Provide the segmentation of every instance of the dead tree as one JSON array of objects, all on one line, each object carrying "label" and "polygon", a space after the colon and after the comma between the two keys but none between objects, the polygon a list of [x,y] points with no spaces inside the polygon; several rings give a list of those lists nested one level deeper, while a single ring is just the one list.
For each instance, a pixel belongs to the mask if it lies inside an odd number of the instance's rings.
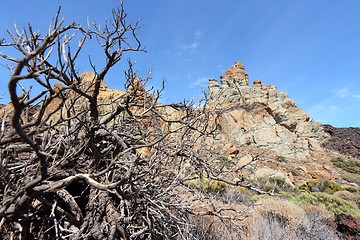
[{"label": "dead tree", "polygon": [[[60,17],[60,7],[44,37],[30,26],[22,31],[15,26],[15,32],[8,31],[11,42],[1,41],[1,49],[14,48],[18,54],[14,57],[1,52],[1,57],[11,63],[8,67],[11,73],[8,86],[11,100],[7,110],[3,110],[0,138],[0,201],[0,235],[14,239],[181,239],[188,226],[188,215],[214,215],[222,217],[234,209],[218,208],[206,197],[187,184],[191,180],[203,176],[217,178],[222,170],[213,170],[211,148],[206,142],[214,128],[209,122],[210,116],[205,107],[196,107],[190,102],[164,105],[158,102],[161,92],[146,90],[145,86],[148,78],[138,79],[133,72],[131,62],[125,76],[125,92],[110,97],[105,100],[100,97],[103,80],[111,68],[118,63],[126,52],[145,51],[136,35],[141,23],[130,24],[126,23],[126,15],[122,4],[119,9],[113,10],[111,19],[101,29],[96,22],[86,27],[73,23],[66,25]],[[76,64],[85,45],[95,41],[105,56],[105,65],[100,69],[94,66],[90,58],[89,62],[94,73],[86,77],[79,74]],[[244,215],[233,214],[227,219],[241,219]],[[39,90],[30,92],[29,84],[36,85]]]}]

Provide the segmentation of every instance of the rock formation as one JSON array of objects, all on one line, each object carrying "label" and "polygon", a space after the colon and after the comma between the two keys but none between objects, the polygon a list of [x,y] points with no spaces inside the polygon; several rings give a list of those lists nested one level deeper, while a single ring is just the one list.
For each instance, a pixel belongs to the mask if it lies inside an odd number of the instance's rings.
[{"label": "rock formation", "polygon": [[[62,95],[59,95],[52,100],[50,104],[46,107],[45,114],[51,115],[48,121],[57,121],[60,117],[60,113],[62,113],[62,117],[66,118],[66,113],[65,108],[70,105],[74,105],[74,110],[79,112],[88,107],[86,106],[90,103],[78,94],[72,91],[68,91],[68,89],[64,89],[64,86],[60,83],[54,83],[53,89],[55,93],[62,91]],[[99,109],[103,114],[112,111],[114,108],[114,104],[118,98],[125,94],[124,92],[117,90],[108,88],[105,82],[101,79],[98,97],[98,104],[100,105]],[[86,71],[79,76],[79,82],[76,82],[78,89],[89,95],[93,95],[94,87],[96,76],[94,72]],[[62,111],[58,111],[60,107],[64,109]],[[63,95],[66,99],[64,102]],[[56,112],[56,114],[53,113]]]},{"label": "rock formation", "polygon": [[323,129],[320,124],[316,122],[290,99],[286,93],[278,91],[275,86],[264,84],[259,80],[254,80],[252,88],[249,84],[248,74],[246,72],[242,63],[236,62],[231,68],[226,70],[225,76],[221,76],[220,85],[216,79],[210,79],[208,85],[209,91],[208,98],[210,107],[221,109],[222,113],[219,118],[219,124],[225,137],[226,141],[243,145],[251,145],[255,147],[267,148],[276,152],[280,156],[285,156],[299,159],[303,159],[311,155],[311,151],[321,151],[321,142],[329,136]]},{"label": "rock formation", "polygon": [[[288,97],[286,93],[278,91],[275,86],[270,85],[262,84],[261,80],[254,80],[253,87],[250,87],[248,78],[248,74],[246,72],[242,63],[238,62],[233,64],[232,68],[226,70],[225,76],[221,76],[220,79],[221,87],[216,79],[210,79],[208,84],[209,92],[209,102],[218,104],[239,103],[263,103],[267,104],[282,101],[292,101]],[[294,104],[293,102],[290,104]]]}]

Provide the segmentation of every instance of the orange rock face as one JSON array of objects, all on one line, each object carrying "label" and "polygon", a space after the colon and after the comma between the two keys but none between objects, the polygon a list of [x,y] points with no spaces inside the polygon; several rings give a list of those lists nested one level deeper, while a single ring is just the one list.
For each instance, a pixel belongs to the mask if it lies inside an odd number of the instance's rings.
[{"label": "orange rock face", "polygon": [[244,65],[240,62],[235,62],[232,66],[231,68],[226,69],[225,76],[222,76],[221,79],[222,84],[228,84],[230,85],[238,83],[240,85],[248,86],[248,75],[245,70]]}]

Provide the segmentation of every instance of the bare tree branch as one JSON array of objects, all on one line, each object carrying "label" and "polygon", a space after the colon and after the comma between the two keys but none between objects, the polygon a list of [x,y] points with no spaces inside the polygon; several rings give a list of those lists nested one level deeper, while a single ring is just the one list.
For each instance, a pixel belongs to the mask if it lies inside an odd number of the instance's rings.
[{"label": "bare tree branch", "polygon": [[[159,101],[163,88],[157,91],[146,89],[150,74],[143,79],[139,78],[133,70],[133,63],[129,60],[129,67],[124,76],[125,90],[112,95],[104,90],[104,78],[123,58],[127,52],[145,52],[136,32],[142,27],[140,20],[134,24],[127,24],[127,17],[122,1],[120,7],[114,10],[102,29],[96,21],[85,27],[75,23],[65,24],[65,20],[60,18],[60,7],[44,36],[29,25],[21,31],[16,24],[14,32],[8,31],[11,42],[0,41],[0,49],[14,48],[21,57],[15,57],[0,52],[0,56],[14,66],[8,68],[11,72],[8,88],[12,102],[2,109],[2,122],[0,138],[0,219],[2,226],[0,234],[22,238],[47,239],[166,239],[184,236],[182,232],[188,229],[190,215],[197,216],[209,215],[233,221],[244,219],[244,213],[233,208],[215,205],[208,194],[188,182],[195,180],[202,182],[206,178],[237,186],[239,182],[229,180],[230,171],[225,170],[225,165],[216,164],[217,154],[209,143],[218,127],[210,121],[216,118],[216,111],[209,111],[206,106],[197,106],[191,101],[174,104],[161,104]],[[78,61],[85,46],[95,43],[103,51],[105,58],[104,65],[97,69],[91,59],[89,65],[95,72],[79,74]]]}]

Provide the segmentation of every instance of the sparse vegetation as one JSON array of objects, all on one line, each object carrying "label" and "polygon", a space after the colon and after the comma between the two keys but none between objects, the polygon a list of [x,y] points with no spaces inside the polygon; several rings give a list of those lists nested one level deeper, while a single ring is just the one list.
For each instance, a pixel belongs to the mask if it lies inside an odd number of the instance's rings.
[{"label": "sparse vegetation", "polygon": [[286,225],[288,221],[286,217],[279,214],[275,214],[271,212],[264,212],[258,219],[254,220],[254,224],[253,228],[254,234],[255,239],[279,240],[291,239],[295,239],[295,238],[294,234],[290,231],[288,230]]},{"label": "sparse vegetation", "polygon": [[336,229],[330,227],[330,224],[333,219],[327,211],[317,207],[301,207],[287,200],[268,197],[259,201],[259,212],[253,217],[252,236],[250,239],[286,240],[297,240],[330,239],[328,240],[338,239],[337,236]]},{"label": "sparse vegetation", "polygon": [[205,217],[191,217],[187,226],[187,231],[185,231],[182,237],[187,240],[223,240],[224,238],[229,239],[242,239],[243,232],[241,227],[229,221],[225,220],[221,221],[213,216],[207,216]]},{"label": "sparse vegetation", "polygon": [[239,187],[235,188],[229,188],[224,191],[223,191],[218,195],[218,199],[220,199],[223,203],[228,204],[242,204],[247,206],[251,206],[253,204],[253,200],[251,199],[252,193],[247,189],[243,187]]},{"label": "sparse vegetation", "polygon": [[349,159],[350,160],[344,160],[341,158],[332,158],[331,161],[333,165],[342,169],[346,171],[351,173],[360,174],[360,161],[353,160]]},{"label": "sparse vegetation", "polygon": [[343,189],[352,193],[360,193],[360,187],[350,186],[348,186]]},{"label": "sparse vegetation", "polygon": [[288,192],[292,192],[296,190],[294,186],[287,182],[285,178],[281,176],[272,176],[270,177],[258,177],[252,184],[258,188],[266,192],[273,193]]},{"label": "sparse vegetation", "polygon": [[214,193],[216,194],[224,191],[228,188],[227,184],[221,181],[209,179],[210,178],[197,178],[197,179],[189,181],[189,184],[195,187],[197,190],[202,191],[209,193]]},{"label": "sparse vegetation", "polygon": [[332,194],[338,191],[342,191],[344,190],[339,184],[332,180],[316,179],[312,179],[299,186],[299,189],[304,191],[311,192],[324,192],[330,194]]},{"label": "sparse vegetation", "polygon": [[319,208],[315,207],[307,206],[309,207],[304,207],[305,215],[304,221],[296,228],[296,235],[298,239],[305,240],[311,240],[318,239],[331,240],[340,239],[334,225],[333,221],[334,221],[333,217],[326,212]]},{"label": "sparse vegetation", "polygon": [[327,193],[321,192],[303,192],[299,194],[287,194],[287,198],[288,197],[294,202],[302,206],[311,205],[319,206],[337,215],[344,214],[352,216],[358,218],[360,217],[360,212],[359,208],[355,205],[345,200]]}]

